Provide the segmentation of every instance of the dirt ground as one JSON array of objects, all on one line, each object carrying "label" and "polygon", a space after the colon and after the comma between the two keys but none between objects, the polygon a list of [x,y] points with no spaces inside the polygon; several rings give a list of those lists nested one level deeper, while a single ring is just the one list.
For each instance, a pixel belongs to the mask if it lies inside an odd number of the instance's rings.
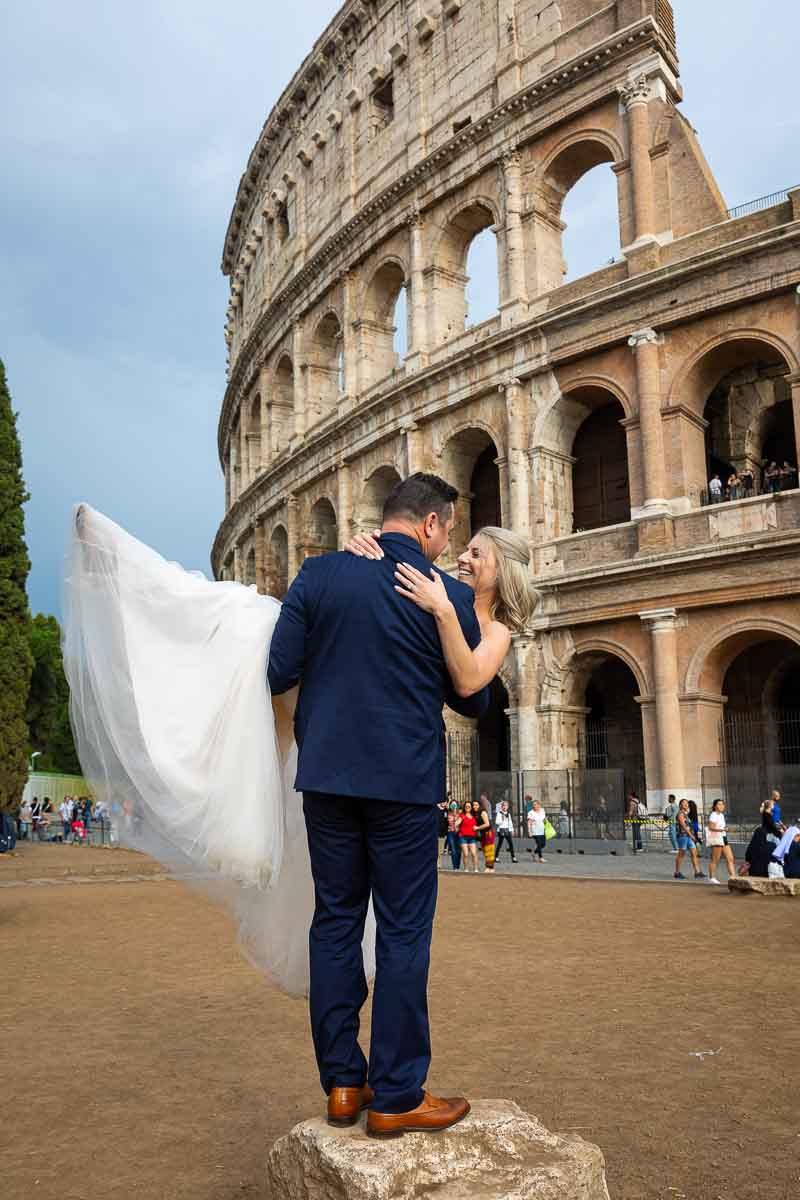
[{"label": "dirt ground", "polygon": [[[795,901],[731,897],[725,888],[536,879],[442,876],[429,997],[435,1054],[428,1086],[441,1094],[513,1099],[555,1131],[576,1131],[605,1151],[611,1200],[795,1200],[800,1194],[800,1126],[797,1113],[800,959]],[[262,1166],[271,1143],[298,1121],[323,1109],[303,1004],[278,994],[239,956],[228,920],[182,884],[160,878],[153,864],[127,852],[24,845],[15,858],[0,855],[0,1017],[4,1031],[0,1140],[0,1192],[5,1200],[266,1200]]]}]

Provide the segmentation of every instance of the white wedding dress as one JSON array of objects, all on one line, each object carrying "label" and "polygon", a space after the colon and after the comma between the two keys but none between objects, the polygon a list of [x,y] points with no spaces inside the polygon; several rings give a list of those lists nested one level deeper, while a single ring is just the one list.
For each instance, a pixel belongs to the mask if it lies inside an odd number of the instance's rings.
[{"label": "white wedding dress", "polygon": [[[71,718],[80,761],[98,799],[104,801],[121,844],[149,853],[225,905],[238,921],[242,948],[247,957],[285,991],[299,996],[309,991],[308,934],[315,900],[300,796],[293,789],[297,752],[290,729],[294,697],[270,698],[266,677],[269,648],[281,603],[237,582],[213,582],[164,559],[85,503],[75,509],[66,580],[64,664],[71,691]],[[368,978],[374,974],[375,925],[371,905],[363,946]]]}]

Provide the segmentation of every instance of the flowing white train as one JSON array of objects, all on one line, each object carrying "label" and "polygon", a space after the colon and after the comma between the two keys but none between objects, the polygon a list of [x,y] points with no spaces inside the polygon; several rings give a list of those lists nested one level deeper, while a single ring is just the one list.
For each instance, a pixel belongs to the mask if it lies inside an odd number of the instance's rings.
[{"label": "flowing white train", "polygon": [[[75,509],[66,575],[64,665],[71,691],[71,716],[77,749],[85,775],[111,815],[121,844],[149,853],[223,904],[238,921],[241,947],[249,959],[287,993],[306,995],[309,981],[308,934],[315,900],[300,796],[292,788],[297,754],[291,731],[293,696],[271,699],[265,675],[269,649],[281,603],[239,583],[210,581],[163,558],[84,503]],[[368,978],[374,974],[375,928],[371,905],[363,945]]]}]

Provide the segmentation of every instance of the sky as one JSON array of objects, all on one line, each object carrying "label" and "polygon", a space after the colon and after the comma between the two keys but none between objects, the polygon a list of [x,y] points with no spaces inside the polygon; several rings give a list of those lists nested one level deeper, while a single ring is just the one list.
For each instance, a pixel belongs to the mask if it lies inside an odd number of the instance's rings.
[{"label": "sky", "polygon": [[[2,200],[0,228],[0,347],[19,420],[25,476],[31,496],[25,516],[32,567],[28,588],[32,611],[60,613],[63,558],[72,504],[86,500],[171,559],[210,574],[209,553],[223,510],[223,482],[216,449],[217,422],[225,385],[224,321],[228,289],[219,267],[224,236],[240,176],[265,117],[313,42],[339,7],[337,0],[305,0],[288,8],[245,0],[224,7],[204,0],[141,0],[135,5],[96,0],[30,0],[6,8],[0,53]],[[771,0],[769,22],[758,5],[739,0],[674,0],[686,100],[684,104],[730,206],[800,183],[800,122],[795,79],[799,19],[796,0]],[[614,181],[609,168],[597,168],[581,181],[565,202],[569,278],[600,266],[619,252],[613,229]],[[473,321],[491,314],[493,249],[489,244],[470,258]]]}]

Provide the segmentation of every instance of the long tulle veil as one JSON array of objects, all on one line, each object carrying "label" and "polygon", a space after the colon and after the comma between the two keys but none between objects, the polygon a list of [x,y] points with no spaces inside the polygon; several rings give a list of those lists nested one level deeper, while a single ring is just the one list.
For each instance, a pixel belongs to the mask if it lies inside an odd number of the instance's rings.
[{"label": "long tulle veil", "polygon": [[[166,560],[84,503],[74,511],[65,585],[64,665],[71,691],[71,720],[82,768],[109,813],[119,843],[148,853],[225,905],[238,921],[241,947],[253,963],[289,994],[306,994],[308,987],[308,931],[315,901],[300,796],[292,789],[297,751],[291,739],[285,699],[271,701],[265,676],[269,646],[280,611],[280,603],[236,582],[213,582]],[[370,976],[374,966],[374,921],[370,912],[364,945],[365,965]]]}]

